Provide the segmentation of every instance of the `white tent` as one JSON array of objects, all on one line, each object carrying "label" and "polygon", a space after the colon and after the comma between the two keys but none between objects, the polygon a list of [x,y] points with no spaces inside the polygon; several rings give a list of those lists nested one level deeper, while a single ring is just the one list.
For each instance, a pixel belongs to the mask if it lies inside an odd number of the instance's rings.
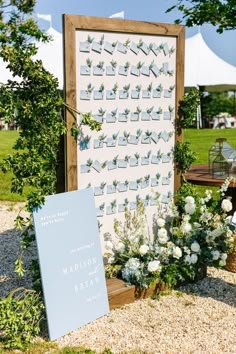
[{"label": "white tent", "polygon": [[40,43],[38,47],[38,52],[36,56],[35,55],[35,59],[41,59],[46,70],[47,70],[53,74],[59,81],[59,88],[62,89],[63,87],[63,51],[62,34],[51,27],[47,30],[47,34],[51,36],[52,40],[51,42],[47,43]]},{"label": "white tent", "polygon": [[186,39],[185,46],[185,87],[204,87],[204,91],[225,91],[236,90],[236,67],[229,64],[220,58],[208,47],[201,34],[202,33],[198,33],[191,37]]},{"label": "white tent", "polygon": [[[47,30],[47,34],[51,36],[52,41],[47,43],[40,42],[38,45],[38,52],[34,59],[42,60],[45,69],[52,73],[59,81],[59,88],[62,89],[63,87],[63,54],[62,33],[58,32],[51,27]],[[9,70],[6,68],[7,64],[0,58],[0,82],[5,84],[8,80],[13,78]]]}]

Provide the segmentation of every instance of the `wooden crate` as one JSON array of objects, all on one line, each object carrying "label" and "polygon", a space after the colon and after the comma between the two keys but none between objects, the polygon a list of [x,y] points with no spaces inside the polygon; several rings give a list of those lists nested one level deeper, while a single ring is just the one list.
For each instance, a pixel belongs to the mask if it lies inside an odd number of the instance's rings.
[{"label": "wooden crate", "polygon": [[110,310],[123,306],[123,305],[131,303],[139,299],[143,299],[156,294],[163,290],[166,290],[166,286],[165,289],[158,284],[153,286],[152,286],[146,290],[137,289],[135,286],[127,286],[124,281],[121,280],[116,278],[112,278],[106,280]]}]

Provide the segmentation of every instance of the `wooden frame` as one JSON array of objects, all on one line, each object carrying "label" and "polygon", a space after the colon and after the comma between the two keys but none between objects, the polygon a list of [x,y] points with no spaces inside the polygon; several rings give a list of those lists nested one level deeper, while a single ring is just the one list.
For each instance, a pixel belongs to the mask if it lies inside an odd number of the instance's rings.
[{"label": "wooden frame", "polygon": [[[175,82],[176,92],[175,101],[176,103],[175,112],[178,111],[177,103],[182,99],[184,91],[184,56],[185,30],[183,26],[177,25],[157,23],[103,18],[74,15],[64,15],[64,52],[65,74],[65,86],[64,84],[66,104],[76,109],[76,57],[75,50],[76,43],[75,38],[76,34],[76,30],[81,30],[106,31],[121,33],[147,35],[157,35],[167,37],[171,36],[176,38],[176,84]],[[70,133],[70,128],[75,120],[68,109],[66,111],[66,121],[68,129],[66,144],[66,190],[70,191],[78,189],[77,174],[77,146],[76,142]],[[175,191],[180,185],[180,177],[175,173],[174,187]],[[181,140],[183,137],[176,135],[175,140]]]}]

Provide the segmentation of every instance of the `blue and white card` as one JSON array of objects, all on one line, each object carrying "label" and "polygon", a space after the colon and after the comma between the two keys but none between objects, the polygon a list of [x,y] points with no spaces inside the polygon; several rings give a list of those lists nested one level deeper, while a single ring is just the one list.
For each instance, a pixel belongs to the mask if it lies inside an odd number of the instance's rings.
[{"label": "blue and white card", "polygon": [[34,211],[33,214],[43,287],[49,331],[49,336],[52,341],[108,313],[109,309],[103,262],[93,192],[92,188],[59,194],[46,197],[45,204],[39,209]]}]

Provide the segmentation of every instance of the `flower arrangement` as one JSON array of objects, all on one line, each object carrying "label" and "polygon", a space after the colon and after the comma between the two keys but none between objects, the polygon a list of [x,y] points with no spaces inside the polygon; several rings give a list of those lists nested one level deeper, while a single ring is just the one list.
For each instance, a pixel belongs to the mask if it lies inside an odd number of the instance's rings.
[{"label": "flower arrangement", "polygon": [[228,178],[220,189],[220,198],[213,198],[212,191],[206,191],[204,196],[198,195],[192,185],[185,183],[180,189],[174,202],[169,205],[163,205],[158,200],[157,212],[153,222],[153,237],[149,234],[145,215],[145,211],[142,201],[138,203],[137,210],[133,214],[126,209],[124,224],[116,220],[114,224],[115,238],[107,237],[105,243],[106,251],[105,255],[107,262],[105,267],[107,276],[116,276],[137,287],[146,289],[155,282],[164,283],[171,287],[181,282],[194,280],[202,269],[207,266],[223,267],[226,263],[227,253],[233,246],[233,233],[234,227],[228,214],[232,209],[232,204],[229,198],[225,197],[225,193],[230,182]]}]

